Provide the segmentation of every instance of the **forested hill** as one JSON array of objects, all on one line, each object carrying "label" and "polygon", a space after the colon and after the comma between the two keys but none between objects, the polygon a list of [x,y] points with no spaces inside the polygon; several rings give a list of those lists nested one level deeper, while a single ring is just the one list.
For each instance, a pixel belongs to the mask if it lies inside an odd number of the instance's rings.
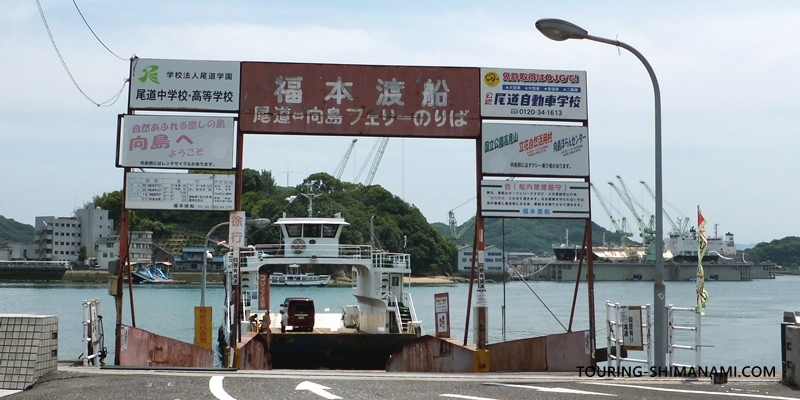
[{"label": "forested hill", "polygon": [[[451,271],[455,253],[455,245],[430,225],[419,210],[379,186],[365,186],[341,181],[325,173],[312,174],[295,188],[281,188],[277,186],[271,172],[245,169],[243,175],[242,210],[246,212],[247,218],[267,218],[274,221],[284,215],[291,217],[303,217],[308,215],[309,200],[300,194],[302,188],[304,193],[308,183],[313,194],[313,216],[332,217],[339,212],[350,225],[344,229],[340,241],[344,244],[367,244],[370,240],[370,220],[374,216],[376,247],[392,252],[406,252],[412,255],[414,273],[418,275],[447,273]],[[130,229],[154,231],[155,241],[175,231],[193,232],[204,236],[214,225],[228,220],[227,212],[201,212],[136,210],[130,212]],[[115,222],[120,220],[121,191],[115,191],[95,198],[96,205],[108,211]],[[248,243],[277,243],[279,239],[278,227],[270,226],[265,228],[248,230]]]},{"label": "forested hill", "polygon": [[0,215],[0,246],[4,246],[9,243],[17,243],[32,244],[34,237],[34,226],[29,225],[18,222],[12,219],[8,219]]},{"label": "forested hill", "polygon": [[800,264],[800,237],[792,236],[773,240],[769,243],[765,242],[760,243],[751,249],[745,251],[747,261],[772,261],[781,266],[784,271],[798,271]]}]

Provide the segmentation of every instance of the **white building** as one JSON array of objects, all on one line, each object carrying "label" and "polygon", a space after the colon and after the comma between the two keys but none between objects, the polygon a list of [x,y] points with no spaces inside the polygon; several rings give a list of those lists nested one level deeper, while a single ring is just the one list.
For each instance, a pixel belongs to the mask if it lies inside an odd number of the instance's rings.
[{"label": "white building", "polygon": [[[493,245],[485,246],[484,269],[487,274],[502,274],[503,268],[503,251]],[[461,272],[466,271],[470,271],[472,265],[473,251],[473,246],[463,245],[457,248],[457,271]],[[476,261],[476,269],[477,267],[477,259]]]},{"label": "white building", "polygon": [[76,218],[44,216],[35,218],[35,222],[34,243],[37,247],[37,252],[36,259],[44,261],[67,261],[72,262],[77,261],[80,253],[81,241],[81,232],[80,221]]},{"label": "white building", "polygon": [[[116,261],[119,257],[119,235],[112,233],[113,225],[113,220],[109,219],[108,210],[102,210],[93,203],[89,203],[82,209],[77,210],[74,217],[58,217],[48,216],[36,217],[35,226],[33,251],[26,248],[21,248],[15,253],[12,248],[12,258],[48,261],[64,261],[75,262],[79,259],[81,247],[86,247],[87,264],[104,269],[108,268],[110,262]],[[152,259],[153,243],[151,231],[132,231],[129,238],[130,250],[130,259],[133,264],[144,260],[148,262]]]},{"label": "white building", "polygon": [[110,236],[113,228],[113,221],[108,218],[108,210],[103,210],[98,207],[97,208],[93,202],[86,205],[86,207],[75,212],[77,218],[80,223],[81,233],[81,245],[86,247],[87,251],[87,257],[92,258],[97,258],[97,247],[94,245],[102,238]]},{"label": "white building", "polygon": [[[129,238],[130,246],[130,260],[132,265],[139,263],[149,264],[151,262],[153,251],[152,231],[132,231]],[[119,235],[114,235],[101,238],[94,244],[97,251],[97,264],[100,269],[109,269],[110,263],[116,263],[119,257],[119,248],[120,250]]]}]

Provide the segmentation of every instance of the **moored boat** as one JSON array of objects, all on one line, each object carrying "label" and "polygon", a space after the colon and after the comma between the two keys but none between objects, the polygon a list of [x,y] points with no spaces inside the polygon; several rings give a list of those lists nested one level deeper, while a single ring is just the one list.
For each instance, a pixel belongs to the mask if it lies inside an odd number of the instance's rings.
[{"label": "moored boat", "polygon": [[287,273],[282,273],[276,272],[270,274],[270,284],[280,286],[314,286],[325,287],[331,280],[331,275],[319,275],[312,273],[304,273],[300,272],[300,265],[296,264],[292,264],[287,267]]}]

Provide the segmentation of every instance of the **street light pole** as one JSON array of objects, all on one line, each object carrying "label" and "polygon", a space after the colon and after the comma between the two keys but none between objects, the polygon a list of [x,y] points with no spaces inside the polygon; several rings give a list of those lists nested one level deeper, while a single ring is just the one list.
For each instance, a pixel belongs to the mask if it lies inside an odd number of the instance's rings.
[{"label": "street light pole", "polygon": [[665,287],[663,263],[663,215],[662,168],[661,110],[660,91],[656,76],[651,66],[644,56],[628,44],[615,40],[589,35],[588,31],[569,22],[557,19],[541,19],[536,22],[536,28],[544,35],[552,40],[561,41],[569,39],[586,39],[623,48],[635,55],[644,65],[651,79],[654,91],[655,104],[655,201],[656,205],[655,260],[654,305],[654,348],[655,352],[654,361],[655,366],[666,367],[667,340],[668,332],[665,298]]},{"label": "street light pole", "polygon": [[225,225],[229,225],[229,222],[223,222],[213,226],[206,236],[204,241],[203,250],[203,262],[202,266],[201,289],[201,301],[200,306],[205,307],[206,292],[207,278],[207,258],[208,252],[207,245],[210,237],[213,232],[218,228]]},{"label": "street light pole", "polygon": [[[205,238],[203,246],[203,258],[201,284],[201,307],[205,307],[207,276],[207,265],[208,253],[207,244],[212,233],[221,226],[229,225],[229,222],[222,222],[211,228]],[[266,218],[257,218],[250,220],[246,220],[245,225],[250,226],[262,227],[269,224],[270,220]]]}]

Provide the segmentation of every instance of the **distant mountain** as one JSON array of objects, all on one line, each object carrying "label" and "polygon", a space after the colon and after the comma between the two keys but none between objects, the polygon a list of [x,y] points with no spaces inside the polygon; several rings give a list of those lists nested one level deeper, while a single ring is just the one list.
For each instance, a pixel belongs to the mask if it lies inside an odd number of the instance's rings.
[{"label": "distant mountain", "polygon": [[8,219],[1,215],[0,216],[0,246],[4,246],[9,243],[17,243],[32,244],[34,236],[34,227],[26,224],[20,223],[12,219]]}]

